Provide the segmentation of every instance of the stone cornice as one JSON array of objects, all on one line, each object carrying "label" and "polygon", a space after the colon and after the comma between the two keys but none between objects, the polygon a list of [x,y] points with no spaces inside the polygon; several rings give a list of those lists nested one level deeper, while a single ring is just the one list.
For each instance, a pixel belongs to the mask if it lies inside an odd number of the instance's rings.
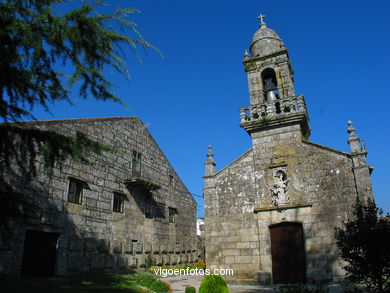
[{"label": "stone cornice", "polygon": [[306,112],[294,112],[294,113],[275,116],[266,120],[262,120],[262,119],[244,122],[239,125],[244,128],[249,134],[260,131],[271,129],[279,128],[283,126],[293,125],[296,124],[300,124],[301,126],[302,135],[305,137],[310,137],[310,129],[308,123],[308,117]]},{"label": "stone cornice", "polygon": [[303,208],[308,207],[312,207],[312,204],[310,203],[299,203],[297,204],[291,204],[279,206],[260,207],[258,207],[254,209],[254,213],[269,211],[278,211],[290,209]]}]

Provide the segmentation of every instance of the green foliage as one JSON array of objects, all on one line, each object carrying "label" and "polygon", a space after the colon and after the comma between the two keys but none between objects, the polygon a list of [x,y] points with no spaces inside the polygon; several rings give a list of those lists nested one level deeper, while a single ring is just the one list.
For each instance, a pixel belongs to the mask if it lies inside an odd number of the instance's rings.
[{"label": "green foliage", "polygon": [[[78,84],[81,97],[87,98],[89,94],[99,100],[122,101],[111,92],[113,84],[103,76],[104,70],[110,67],[128,78],[129,77],[125,62],[126,46],[135,52],[139,48],[154,48],[144,40],[138,31],[135,24],[128,19],[128,15],[139,11],[133,8],[117,9],[111,13],[103,0],[78,0],[77,8],[70,8],[66,0],[5,0],[0,2],[0,33],[1,37],[0,56],[0,117],[5,121],[14,121],[19,120],[24,116],[31,116],[29,112],[36,104],[41,105],[48,111],[48,103],[60,100],[71,102],[69,98],[69,88]],[[64,67],[71,72],[64,72]]]},{"label": "green foliage", "polygon": [[146,269],[146,272],[150,273],[155,274],[155,272],[159,270],[161,268],[160,266],[152,265]]},{"label": "green foliage", "polygon": [[[23,195],[15,191],[14,185],[4,178],[8,176],[18,177],[21,182],[27,182],[36,176],[38,172],[47,171],[50,175],[54,166],[60,168],[63,161],[68,158],[71,158],[77,162],[88,163],[88,157],[92,154],[100,155],[102,151],[113,151],[109,147],[88,138],[80,134],[75,137],[69,137],[50,130],[43,130],[38,128],[33,125],[27,125],[22,123],[0,124],[0,166],[0,227],[5,227],[9,218],[20,219],[24,218],[23,211],[29,210],[31,204],[23,199]],[[39,156],[43,158],[43,165],[37,164]],[[20,205],[23,205],[23,210],[20,209]]]},{"label": "green foliage", "polygon": [[84,293],[88,292],[93,293],[150,293],[151,291],[145,288],[141,288],[135,279],[135,275],[131,273],[129,274],[114,274],[104,270],[92,271],[94,272],[77,273],[60,278],[32,279],[19,279],[16,283],[14,279],[0,280],[0,285],[2,292],[25,293],[27,287],[29,292],[45,292],[68,293],[73,292]]},{"label": "green foliage", "polygon": [[145,265],[146,263],[146,268],[148,269],[155,265],[154,261],[152,257],[151,253],[149,253],[146,258]]},{"label": "green foliage", "polygon": [[199,293],[229,293],[226,282],[221,275],[207,275],[203,280],[199,288]]},{"label": "green foliage", "polygon": [[185,293],[196,293],[196,291],[195,287],[189,286],[188,285],[185,289]]},{"label": "green foliage", "polygon": [[153,275],[145,274],[138,274],[140,275],[135,275],[134,279],[137,285],[139,285],[148,288],[154,292],[158,293],[162,293],[169,292],[170,288],[168,284],[162,281],[156,279]]},{"label": "green foliage", "polygon": [[271,119],[267,116],[262,116],[261,123],[265,124],[269,122],[270,120]]},{"label": "green foliage", "polygon": [[382,211],[378,209],[373,200],[368,200],[364,205],[358,198],[355,205],[354,214],[354,219],[344,224],[343,228],[336,228],[335,236],[341,253],[341,257],[348,263],[344,268],[349,279],[354,282],[362,283],[369,288],[374,288],[379,292],[388,292],[390,279],[390,221],[388,217],[378,217],[378,214],[382,216]]}]

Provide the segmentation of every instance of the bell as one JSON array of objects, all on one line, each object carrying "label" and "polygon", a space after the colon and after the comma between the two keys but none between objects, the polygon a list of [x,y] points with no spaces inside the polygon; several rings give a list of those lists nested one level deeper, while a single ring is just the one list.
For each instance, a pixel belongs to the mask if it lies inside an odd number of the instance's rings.
[{"label": "bell", "polygon": [[270,91],[266,92],[266,101],[269,102],[277,100],[276,93],[275,95],[274,91]]}]

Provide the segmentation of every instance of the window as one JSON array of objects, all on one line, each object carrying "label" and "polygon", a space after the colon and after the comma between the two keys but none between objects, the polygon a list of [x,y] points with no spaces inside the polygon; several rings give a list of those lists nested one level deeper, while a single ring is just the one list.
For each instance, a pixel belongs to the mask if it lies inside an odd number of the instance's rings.
[{"label": "window", "polygon": [[81,204],[83,191],[83,188],[85,184],[83,181],[72,178],[69,178],[68,200],[68,202],[69,202],[77,204]]},{"label": "window", "polygon": [[169,207],[169,222],[171,223],[175,223],[176,216],[177,212],[178,211],[174,208]]},{"label": "window", "polygon": [[141,171],[141,164],[142,154],[134,150],[133,149],[132,156],[132,168],[133,172],[140,173]]},{"label": "window", "polygon": [[123,208],[124,204],[125,196],[124,194],[114,192],[113,201],[113,211],[119,213],[123,213]]},{"label": "window", "polygon": [[263,89],[266,101],[269,102],[274,101],[277,99],[279,99],[277,83],[276,75],[275,71],[271,68],[266,68],[261,74],[262,79],[263,83]]},{"label": "window", "polygon": [[174,181],[174,177],[171,173],[169,176],[169,185],[173,185]]},{"label": "window", "polygon": [[154,215],[153,212],[154,208],[153,204],[149,203],[145,203],[145,217],[148,218],[153,219]]}]

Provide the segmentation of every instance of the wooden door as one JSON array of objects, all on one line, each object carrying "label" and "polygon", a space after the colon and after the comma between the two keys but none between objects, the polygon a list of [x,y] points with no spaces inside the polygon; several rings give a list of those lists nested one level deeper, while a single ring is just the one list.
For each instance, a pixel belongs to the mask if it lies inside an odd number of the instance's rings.
[{"label": "wooden door", "polygon": [[271,243],[272,265],[273,283],[306,283],[306,269],[305,252],[303,238],[302,223],[286,222],[270,226]]}]

